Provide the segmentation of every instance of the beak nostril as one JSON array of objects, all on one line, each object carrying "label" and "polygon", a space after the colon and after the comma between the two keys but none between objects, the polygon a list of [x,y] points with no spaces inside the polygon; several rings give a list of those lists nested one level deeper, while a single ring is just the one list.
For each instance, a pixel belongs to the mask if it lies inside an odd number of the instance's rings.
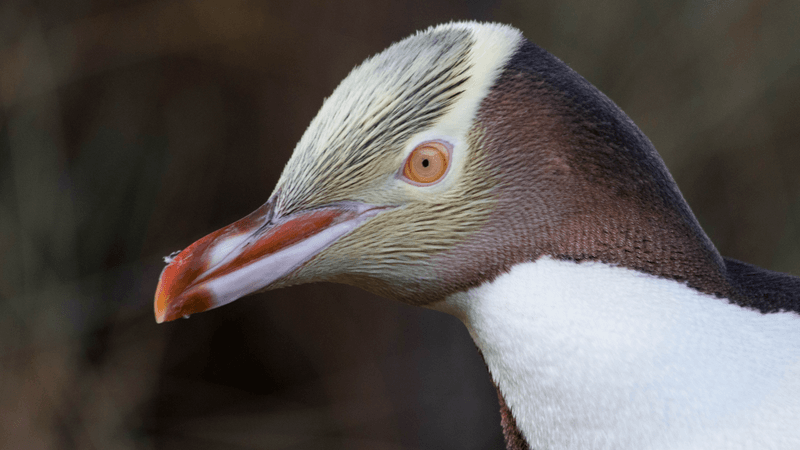
[{"label": "beak nostril", "polygon": [[275,201],[274,200],[270,200],[271,205],[270,206],[267,213],[266,218],[266,223],[268,224],[272,224],[273,222],[275,205]]},{"label": "beak nostril", "polygon": [[276,205],[277,203],[277,199],[280,194],[280,190],[279,188],[267,202],[268,208],[265,215],[267,225],[272,225],[275,214]]}]

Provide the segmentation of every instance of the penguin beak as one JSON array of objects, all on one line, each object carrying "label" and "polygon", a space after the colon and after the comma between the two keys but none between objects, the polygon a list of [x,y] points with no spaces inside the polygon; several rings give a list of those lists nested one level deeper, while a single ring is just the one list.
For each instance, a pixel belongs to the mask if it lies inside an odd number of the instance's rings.
[{"label": "penguin beak", "polygon": [[155,316],[158,324],[221,306],[253,292],[266,289],[278,280],[290,274],[340,238],[387,208],[360,203],[348,202],[298,212],[279,218],[274,217],[274,202],[271,200],[248,216],[197,241],[175,256],[164,258],[168,264],[161,273],[155,297]]}]

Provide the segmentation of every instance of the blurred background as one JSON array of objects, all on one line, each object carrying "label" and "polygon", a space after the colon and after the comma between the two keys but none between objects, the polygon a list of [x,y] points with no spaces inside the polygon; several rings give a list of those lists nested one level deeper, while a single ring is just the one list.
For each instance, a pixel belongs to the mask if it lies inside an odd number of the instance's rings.
[{"label": "blurred background", "polygon": [[294,145],[322,102],[355,64],[416,30],[457,18],[507,22],[574,68],[621,106],[655,143],[704,228],[724,255],[800,276],[800,3],[788,1],[598,1],[588,0],[406,1],[90,0],[3,0],[0,4],[0,447],[33,449],[502,449],[496,391],[465,329],[454,317],[409,307],[340,285],[305,286],[257,295],[190,319],[156,326],[151,304],[164,256],[251,212],[266,200]]}]

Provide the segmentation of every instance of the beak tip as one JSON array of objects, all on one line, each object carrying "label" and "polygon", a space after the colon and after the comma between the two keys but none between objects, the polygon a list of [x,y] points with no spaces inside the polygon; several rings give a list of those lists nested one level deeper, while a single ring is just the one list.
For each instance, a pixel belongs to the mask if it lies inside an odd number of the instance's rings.
[{"label": "beak tip", "polygon": [[187,317],[192,314],[206,311],[220,305],[216,303],[213,295],[205,289],[199,288],[180,293],[176,296],[170,297],[161,290],[157,290],[156,297],[154,303],[154,312],[156,323],[170,322],[183,317]]},{"label": "beak tip", "polygon": [[156,323],[162,323],[169,320],[165,317],[167,316],[168,296],[168,281],[172,278],[163,276],[170,270],[171,265],[167,265],[161,272],[156,290],[154,302],[154,312]]},{"label": "beak tip", "polygon": [[156,297],[154,303],[154,313],[156,322],[160,324],[167,321],[167,300],[159,288],[157,292]]}]

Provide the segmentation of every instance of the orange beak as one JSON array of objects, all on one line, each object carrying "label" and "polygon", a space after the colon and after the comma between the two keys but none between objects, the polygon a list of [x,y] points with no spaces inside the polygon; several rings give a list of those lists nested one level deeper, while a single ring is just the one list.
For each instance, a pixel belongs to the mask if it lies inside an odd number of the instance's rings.
[{"label": "orange beak", "polygon": [[299,212],[280,218],[273,217],[273,203],[269,202],[248,216],[197,241],[174,257],[164,258],[169,263],[162,271],[156,291],[154,305],[156,321],[161,323],[224,305],[253,292],[265,289],[271,284],[296,270],[334,242],[386,208],[356,203],[343,203]]}]

